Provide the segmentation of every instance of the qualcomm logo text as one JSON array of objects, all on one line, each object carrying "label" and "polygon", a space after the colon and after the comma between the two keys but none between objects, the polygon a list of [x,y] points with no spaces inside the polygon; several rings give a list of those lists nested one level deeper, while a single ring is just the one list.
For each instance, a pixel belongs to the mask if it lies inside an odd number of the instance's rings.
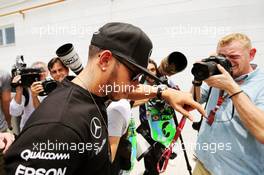
[{"label": "qualcomm logo text", "polygon": [[66,167],[62,168],[57,168],[59,169],[52,168],[47,170],[43,168],[34,169],[34,168],[24,166],[20,164],[17,168],[15,174],[16,175],[65,175],[66,173],[67,168]]},{"label": "qualcomm logo text", "polygon": [[27,161],[30,159],[34,159],[51,160],[63,160],[70,159],[70,154],[68,153],[60,153],[44,152],[34,152],[28,149],[24,150],[21,154],[21,158]]}]

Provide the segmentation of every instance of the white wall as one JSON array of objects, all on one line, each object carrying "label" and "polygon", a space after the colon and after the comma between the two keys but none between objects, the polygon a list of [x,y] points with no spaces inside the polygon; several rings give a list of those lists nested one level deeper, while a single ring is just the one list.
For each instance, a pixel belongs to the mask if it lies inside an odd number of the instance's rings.
[{"label": "white wall", "polygon": [[[231,32],[242,32],[247,34],[252,38],[253,44],[258,50],[256,62],[264,67],[264,62],[261,58],[264,54],[264,23],[262,18],[264,15],[264,1],[259,0],[177,0],[100,0],[95,1],[83,0],[69,0],[54,5],[25,12],[24,20],[21,14],[17,14],[4,17],[0,17],[0,26],[10,24],[14,24],[16,33],[16,46],[0,47],[0,69],[9,70],[14,62],[16,55],[23,54],[28,65],[36,60],[41,59],[47,62],[51,58],[55,56],[55,50],[61,45],[67,42],[73,43],[84,64],[86,63],[87,53],[87,49],[93,32],[97,30],[103,24],[110,21],[121,21],[131,23],[140,27],[149,35],[153,42],[154,46],[152,57],[159,63],[161,59],[173,51],[181,51],[187,56],[189,64],[185,71],[174,76],[178,83],[184,90],[188,90],[193,77],[190,72],[193,62],[198,59],[206,57],[215,50],[216,43],[219,37]],[[43,0],[28,0],[16,6],[2,9],[0,0],[0,14],[16,10],[51,1]]]}]

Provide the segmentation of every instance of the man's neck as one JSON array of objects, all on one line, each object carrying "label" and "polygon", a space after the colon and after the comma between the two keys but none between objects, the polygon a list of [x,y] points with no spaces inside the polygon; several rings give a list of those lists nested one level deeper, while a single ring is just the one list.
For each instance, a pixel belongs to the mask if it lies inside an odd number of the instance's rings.
[{"label": "man's neck", "polygon": [[[100,82],[95,80],[99,80],[97,79],[95,74],[86,70],[83,70],[80,74],[76,76],[76,77],[72,82],[80,86],[93,94],[101,97],[106,96],[101,92],[100,91]],[[88,76],[86,75],[91,75],[94,74],[94,76]]]}]

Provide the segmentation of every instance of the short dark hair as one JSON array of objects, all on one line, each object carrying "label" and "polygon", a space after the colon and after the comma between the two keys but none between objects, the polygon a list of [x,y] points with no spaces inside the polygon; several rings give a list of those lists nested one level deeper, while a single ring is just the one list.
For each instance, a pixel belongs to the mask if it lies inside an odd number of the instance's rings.
[{"label": "short dark hair", "polygon": [[54,57],[56,58],[52,58],[48,63],[48,68],[50,72],[55,63],[61,63],[61,64],[64,68],[68,69],[68,67],[64,65],[64,63],[58,58],[60,57]]},{"label": "short dark hair", "polygon": [[101,51],[102,51],[102,49],[98,47],[91,44],[89,47],[89,58],[93,57],[95,55]]}]

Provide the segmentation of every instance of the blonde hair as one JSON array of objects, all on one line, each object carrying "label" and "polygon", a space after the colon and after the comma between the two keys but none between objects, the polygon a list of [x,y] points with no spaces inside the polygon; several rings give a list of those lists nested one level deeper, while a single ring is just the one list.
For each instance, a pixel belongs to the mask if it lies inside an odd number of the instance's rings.
[{"label": "blonde hair", "polygon": [[251,41],[247,35],[240,33],[233,33],[231,34],[230,34],[220,39],[220,41],[218,43],[217,48],[225,46],[229,44],[234,41],[238,41],[243,44],[244,47],[250,49],[251,49],[252,45],[251,46]]}]

